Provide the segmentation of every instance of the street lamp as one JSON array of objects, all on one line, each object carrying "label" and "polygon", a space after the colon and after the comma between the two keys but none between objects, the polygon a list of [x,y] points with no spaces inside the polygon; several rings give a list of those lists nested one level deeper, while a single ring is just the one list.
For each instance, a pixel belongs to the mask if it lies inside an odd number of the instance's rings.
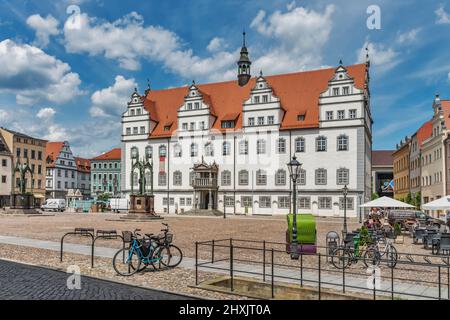
[{"label": "street lamp", "polygon": [[361,209],[362,201],[362,196],[360,193],[359,198],[359,221],[360,225],[362,222],[362,216],[361,212],[362,208]]},{"label": "street lamp", "polygon": [[226,193],[224,190],[224,201],[223,199],[224,207],[223,218],[226,219]]},{"label": "street lamp", "polygon": [[348,189],[346,184],[343,189],[342,189],[344,197],[344,224],[343,233],[345,237],[347,234],[347,220],[346,211],[347,203],[347,199]]},{"label": "street lamp", "polygon": [[292,180],[293,186],[292,198],[293,204],[293,227],[292,231],[291,254],[291,259],[298,259],[299,257],[297,250],[298,245],[297,238],[297,220],[296,213],[297,215],[296,204],[296,186],[299,175],[301,168],[301,163],[299,162],[294,154],[291,161],[287,164],[289,171],[290,176]]}]

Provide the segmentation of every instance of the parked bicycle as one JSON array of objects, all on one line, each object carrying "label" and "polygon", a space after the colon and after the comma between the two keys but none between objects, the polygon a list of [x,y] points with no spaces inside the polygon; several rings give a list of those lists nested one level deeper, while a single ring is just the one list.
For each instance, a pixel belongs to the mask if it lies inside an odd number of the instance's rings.
[{"label": "parked bicycle", "polygon": [[340,269],[348,268],[353,264],[358,263],[361,259],[366,267],[367,267],[371,264],[370,261],[366,260],[366,256],[369,257],[373,255],[367,255],[367,252],[375,249],[371,247],[366,249],[359,246],[359,235],[355,237],[354,235],[348,234],[344,240],[344,244],[334,249],[331,253],[331,262],[335,268]]},{"label": "parked bicycle", "polygon": [[364,254],[364,259],[365,263],[372,265],[378,266],[382,260],[386,260],[388,267],[393,268],[397,265],[398,256],[397,251],[393,244],[394,239],[386,237],[383,242],[381,241],[376,241],[371,245],[370,245],[368,249]]},{"label": "parked bicycle", "polygon": [[169,232],[169,228],[167,224],[163,223],[165,228],[161,230],[163,234],[156,235],[150,234],[140,235],[140,229],[136,229],[133,233],[132,240],[129,248],[119,250],[115,255],[113,259],[113,267],[118,274],[125,276],[130,276],[145,269],[149,266],[151,266],[156,270],[163,268],[176,267],[181,263],[182,257],[182,251],[177,247],[171,243],[173,239],[173,234]]}]

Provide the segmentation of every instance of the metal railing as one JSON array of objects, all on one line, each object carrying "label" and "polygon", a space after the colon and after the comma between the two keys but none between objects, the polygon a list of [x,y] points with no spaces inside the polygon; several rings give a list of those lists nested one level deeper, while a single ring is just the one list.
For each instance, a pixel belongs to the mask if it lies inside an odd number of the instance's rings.
[{"label": "metal railing", "polygon": [[196,178],[195,177],[193,186],[196,187],[217,187],[217,179],[215,178]]},{"label": "metal railing", "polygon": [[[446,256],[404,253],[398,253],[397,263],[393,269],[386,264],[393,261],[385,258],[381,259],[379,270],[383,270],[381,279],[386,285],[378,284],[377,267],[369,264],[369,268],[357,268],[364,265],[361,257],[357,257],[352,266],[340,269],[334,267],[329,261],[336,255],[330,254],[330,247],[317,246],[317,253],[300,253],[298,261],[289,259],[290,253],[286,243],[237,239],[231,238],[198,242],[195,243],[195,281],[197,287],[206,279],[200,280],[200,276],[210,278],[211,274],[207,272],[227,274],[230,279],[229,291],[235,291],[235,279],[237,274],[248,276],[271,286],[271,298],[275,298],[276,283],[298,284],[301,288],[307,285],[312,289],[316,288],[318,299],[322,298],[324,288],[338,290],[345,294],[355,294],[365,293],[366,297],[388,299],[450,299],[450,258]],[[425,288],[422,292],[411,290],[400,290],[406,285],[418,288]],[[355,279],[364,280],[364,285],[355,284]],[[437,295],[430,294],[432,290],[437,290]],[[373,282],[369,287],[367,279]],[[329,281],[331,276],[336,281]],[[293,275],[287,274],[290,270]],[[206,271],[200,275],[200,271]],[[306,277],[307,272],[310,276]]]}]

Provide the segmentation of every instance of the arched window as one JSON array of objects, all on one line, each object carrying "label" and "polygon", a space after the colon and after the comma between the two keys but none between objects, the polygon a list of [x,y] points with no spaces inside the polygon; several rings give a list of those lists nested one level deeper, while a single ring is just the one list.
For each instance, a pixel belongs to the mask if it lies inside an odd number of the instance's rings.
[{"label": "arched window", "polygon": [[248,185],[249,181],[249,175],[247,170],[242,170],[240,171],[239,172],[239,185]]},{"label": "arched window", "polygon": [[267,175],[265,171],[260,169],[261,170],[256,171],[256,185],[266,185],[267,183]]},{"label": "arched window", "polygon": [[175,144],[174,149],[174,157],[181,157],[182,155],[182,148],[180,144]]},{"label": "arched window", "polygon": [[278,169],[275,175],[275,184],[278,185],[286,185],[286,171],[282,169]]},{"label": "arched window", "polygon": [[223,142],[223,155],[225,156],[230,155],[230,143],[228,142]]},{"label": "arched window", "polygon": [[228,170],[224,170],[223,172],[222,170],[221,176],[222,186],[230,186],[231,184],[231,172]]},{"label": "arched window", "polygon": [[191,157],[196,157],[198,154],[198,147],[196,143],[192,143],[190,147],[190,151]]},{"label": "arched window", "polygon": [[320,136],[316,138],[316,151],[321,152],[326,151],[327,147],[327,141],[326,137],[322,136]]},{"label": "arched window", "polygon": [[259,139],[257,142],[257,154],[265,154],[266,152],[266,141],[262,139]]},{"label": "arched window", "polygon": [[305,152],[305,139],[303,137],[299,137],[295,139],[295,152]]},{"label": "arched window", "polygon": [[248,141],[244,140],[242,141],[240,141],[239,146],[239,153],[242,155],[248,155]]},{"label": "arched window", "polygon": [[340,151],[347,151],[348,149],[348,136],[344,135],[339,135],[337,139],[337,150]]},{"label": "arched window", "polygon": [[211,142],[207,142],[205,145],[205,155],[208,156],[214,156],[214,150],[213,146]]},{"label": "arched window", "polygon": [[145,154],[148,159],[151,159],[153,156],[153,150],[152,146],[146,146],[145,150]]},{"label": "arched window", "polygon": [[173,174],[173,185],[176,186],[181,186],[182,184],[182,175],[181,171],[175,171]]},{"label": "arched window", "polygon": [[337,171],[337,185],[345,185],[349,184],[349,170],[345,168],[339,168]]},{"label": "arched window", "polygon": [[164,172],[159,172],[158,175],[158,186],[165,186],[167,183],[167,174]]},{"label": "arched window", "polygon": [[279,140],[278,138],[278,153],[282,154],[285,153],[286,153],[286,140],[284,138],[280,138]]},{"label": "arched window", "polygon": [[167,152],[166,150],[166,146],[162,145],[159,148],[159,156],[162,157],[166,157]]}]

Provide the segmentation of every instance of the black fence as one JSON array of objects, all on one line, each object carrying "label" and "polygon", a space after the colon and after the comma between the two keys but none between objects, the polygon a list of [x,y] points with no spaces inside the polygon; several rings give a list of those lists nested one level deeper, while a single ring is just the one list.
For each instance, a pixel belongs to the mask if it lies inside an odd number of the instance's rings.
[{"label": "black fence", "polygon": [[[333,289],[337,292],[358,294],[363,293],[366,298],[375,299],[450,299],[450,271],[449,256],[443,256],[407,253],[399,253],[395,267],[389,267],[393,261],[382,257],[378,268],[364,265],[361,257],[356,257],[351,266],[344,268],[337,268],[330,262],[333,258],[333,248],[318,246],[317,253],[301,253],[298,260],[291,260],[289,249],[286,243],[237,239],[232,238],[199,242],[195,242],[195,281],[197,286],[219,273],[228,275],[230,279],[229,291],[235,291],[234,285],[237,274],[270,284],[272,295],[266,298],[275,298],[275,288],[277,283],[297,284],[301,287],[306,286],[315,290],[320,301],[323,289]],[[355,284],[355,279],[360,282],[365,284]],[[382,274],[380,278],[377,274],[377,270]],[[381,285],[376,282],[381,279]]]}]

